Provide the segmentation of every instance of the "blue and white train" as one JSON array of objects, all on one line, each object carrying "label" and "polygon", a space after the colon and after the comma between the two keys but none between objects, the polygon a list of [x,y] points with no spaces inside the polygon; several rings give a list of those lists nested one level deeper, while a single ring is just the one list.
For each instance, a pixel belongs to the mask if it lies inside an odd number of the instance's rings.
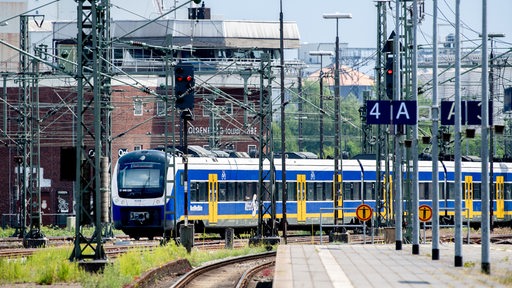
[{"label": "blue and white train", "polygon": [[[286,214],[289,229],[299,229],[308,230],[319,225],[321,216],[324,223],[333,222],[334,217],[339,217],[343,223],[355,221],[355,208],[364,203],[370,205],[383,220],[393,213],[391,187],[393,183],[382,179],[384,189],[378,196],[376,189],[376,160],[342,160],[342,193],[334,198],[333,179],[333,160],[323,159],[286,159],[287,189]],[[175,169],[164,169],[172,163],[171,155],[157,150],[138,150],[121,156],[112,174],[112,214],[115,227],[134,238],[169,235],[173,232],[174,222],[182,223],[185,218],[183,175],[184,167],[181,157],[175,157]],[[258,159],[244,158],[189,157],[188,162],[188,220],[195,224],[196,231],[221,231],[226,228],[250,230],[256,228],[258,221],[257,209],[258,169]],[[509,221],[512,217],[512,163],[495,163],[493,170],[494,187],[492,212],[494,221]],[[481,162],[462,162],[463,198],[464,217],[476,223],[481,220]],[[439,207],[444,219],[452,219],[454,214],[454,162],[439,161]],[[432,161],[419,161],[419,184],[420,204],[432,205]],[[275,161],[276,179],[276,219],[282,219],[281,159]],[[334,213],[332,207],[342,207],[344,213]],[[407,211],[408,202],[404,199],[404,211]],[[376,206],[376,195],[380,200]],[[408,188],[404,186],[405,196]],[[334,204],[335,198],[340,202]],[[270,201],[263,204],[269,205]]]}]

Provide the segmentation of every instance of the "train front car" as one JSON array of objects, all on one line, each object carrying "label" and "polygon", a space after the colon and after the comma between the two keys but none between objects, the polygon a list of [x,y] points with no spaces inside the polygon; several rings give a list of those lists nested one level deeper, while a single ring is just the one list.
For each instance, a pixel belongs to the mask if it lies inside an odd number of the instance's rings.
[{"label": "train front car", "polygon": [[[112,211],[114,227],[121,230],[132,238],[149,237],[162,236],[164,232],[172,229],[172,221],[166,221],[164,230],[163,216],[164,212],[166,176],[165,176],[166,154],[160,151],[142,150],[132,152],[128,153],[119,158],[112,177]],[[172,187],[168,187],[168,194],[172,193]]]}]

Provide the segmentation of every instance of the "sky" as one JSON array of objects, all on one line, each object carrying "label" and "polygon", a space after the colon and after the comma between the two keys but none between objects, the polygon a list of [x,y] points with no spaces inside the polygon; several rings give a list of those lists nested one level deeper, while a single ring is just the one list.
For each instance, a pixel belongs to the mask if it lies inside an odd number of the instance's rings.
[{"label": "sky", "polygon": [[[280,1],[282,1],[284,20],[297,22],[299,29],[302,43],[334,43],[336,33],[336,21],[331,19],[323,19],[322,14],[339,12],[352,14],[352,19],[343,19],[339,21],[339,32],[340,42],[347,43],[350,48],[371,48],[376,46],[377,38],[377,10],[375,0],[243,0],[204,0],[205,6],[211,8],[212,19],[237,20],[260,20],[279,21]],[[183,7],[169,14],[169,18],[187,18],[187,8],[191,5],[188,0],[110,0],[112,5],[111,12],[112,18],[116,20],[143,19],[154,19],[159,16],[158,7],[164,5],[168,8],[175,5]],[[487,0],[488,12],[488,33],[504,33],[506,37],[496,39],[496,48],[512,48],[512,0]],[[474,47],[481,44],[480,36],[482,24],[482,0],[460,0],[463,47]],[[76,2],[68,0],[31,0],[29,5],[30,9],[40,6],[45,7],[31,13],[39,13],[47,15],[46,19],[50,19],[58,13],[61,20],[76,20]],[[439,4],[439,43],[450,33],[454,33],[453,23],[455,22],[455,0],[437,0]],[[424,19],[418,27],[418,44],[430,44],[432,40],[432,28],[433,0],[425,0]],[[394,30],[395,20],[395,0],[391,0],[387,6],[388,35]],[[9,25],[13,27],[0,27],[0,31],[7,29],[16,29],[15,25]],[[0,20],[7,19],[10,15],[6,16]],[[413,5],[411,0],[407,4]]]},{"label": "sky", "polygon": [[[334,42],[336,30],[335,20],[323,19],[322,14],[338,12],[352,14],[352,19],[343,19],[339,21],[339,32],[340,42],[347,43],[349,47],[368,48],[375,47],[377,39],[377,9],[375,0],[325,0],[321,1],[301,0],[282,0],[284,21],[297,21],[301,37],[301,42],[312,43],[319,42],[323,43]],[[279,21],[280,0],[205,0],[205,6],[211,8],[212,18],[230,20],[268,20]],[[504,33],[507,37],[498,39],[495,47],[512,47],[512,24],[509,20],[512,12],[512,0],[487,0],[488,6],[488,33]],[[482,0],[461,0],[462,41],[480,41],[477,36],[481,33],[482,21]],[[150,4],[141,7],[142,0],[110,0],[115,5],[111,12],[115,17],[141,19],[138,15],[149,18],[156,18],[158,14],[154,4],[162,0],[143,1]],[[454,29],[449,23],[455,21],[455,0],[438,0],[440,9],[439,16],[439,34],[441,42],[447,34],[454,33]],[[432,43],[432,28],[433,0],[425,0],[425,17],[418,29],[419,43]],[[387,7],[388,29],[388,34],[392,32],[395,22],[395,15],[394,0],[391,5]],[[186,9],[182,8],[177,13],[178,17],[186,15]],[[175,2],[180,5],[186,2],[182,0]],[[175,1],[163,2],[172,5]]]}]

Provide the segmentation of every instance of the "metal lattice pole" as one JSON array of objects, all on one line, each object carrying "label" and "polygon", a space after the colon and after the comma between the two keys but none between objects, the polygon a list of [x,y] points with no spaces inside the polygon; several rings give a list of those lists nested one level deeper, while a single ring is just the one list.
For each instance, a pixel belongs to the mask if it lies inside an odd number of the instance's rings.
[{"label": "metal lattice pole", "polygon": [[275,173],[272,128],[272,88],[271,83],[273,78],[270,55],[265,53],[261,56],[260,77],[260,110],[259,114],[260,120],[259,151],[259,170],[257,200],[258,198],[258,223],[256,236],[249,241],[252,243],[264,242],[268,240],[273,241],[276,236],[276,232],[275,197],[274,193],[276,180]]},{"label": "metal lattice pole", "polygon": [[[85,259],[106,260],[102,239],[103,230],[108,224],[108,211],[102,211],[102,203],[105,199],[104,194],[109,194],[108,187],[101,187],[101,179],[110,175],[111,145],[111,89],[109,72],[110,32],[109,25],[110,17],[109,0],[95,1],[83,1],[78,1],[78,19],[77,52],[78,59],[77,76],[78,85],[77,98],[77,106],[76,173],[76,179],[75,186],[77,207],[75,241],[75,245],[70,260],[80,261]],[[85,224],[94,224],[95,230],[93,235],[89,237],[82,234],[81,226]],[[86,250],[81,246],[82,242],[93,249]],[[108,169],[108,173],[101,174],[102,161],[104,169]],[[89,206],[92,199],[93,207]]]}]

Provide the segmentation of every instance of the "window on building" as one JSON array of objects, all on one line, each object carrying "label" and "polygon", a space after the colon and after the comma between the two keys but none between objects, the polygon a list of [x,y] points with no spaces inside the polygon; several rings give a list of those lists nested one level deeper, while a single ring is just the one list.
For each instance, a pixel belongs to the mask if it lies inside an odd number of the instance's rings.
[{"label": "window on building", "polygon": [[256,115],[256,111],[255,108],[256,110],[255,104],[254,102],[250,102],[248,103],[249,109],[247,110],[248,112],[248,116],[254,116]]},{"label": "window on building", "polygon": [[202,116],[205,117],[209,117],[211,116],[211,112],[212,106],[210,103],[204,103],[203,101],[203,109],[202,109],[203,111]]},{"label": "window on building", "polygon": [[139,99],[135,99],[134,102],[134,116],[142,116],[143,114],[143,104],[141,100]]},{"label": "window on building", "polygon": [[165,102],[163,101],[157,101],[156,104],[156,115],[159,116],[165,116]]},{"label": "window on building", "polygon": [[256,147],[256,145],[248,145],[248,153],[252,158],[256,158],[258,153]]},{"label": "window on building", "polygon": [[143,148],[143,145],[135,145],[134,148],[135,151],[140,150],[144,149]]},{"label": "window on building", "polygon": [[225,113],[228,115],[233,115],[233,103],[231,102],[226,102],[225,105]]}]

